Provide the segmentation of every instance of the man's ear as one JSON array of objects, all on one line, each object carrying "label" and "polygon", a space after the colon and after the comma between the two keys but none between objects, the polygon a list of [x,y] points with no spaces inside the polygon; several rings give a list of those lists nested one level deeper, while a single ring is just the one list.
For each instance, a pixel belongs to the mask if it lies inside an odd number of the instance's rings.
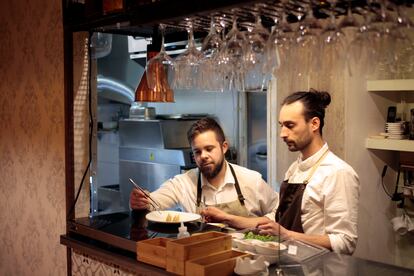
[{"label": "man's ear", "polygon": [[313,117],[311,120],[311,127],[312,131],[318,131],[319,133],[320,123],[320,119],[317,117]]},{"label": "man's ear", "polygon": [[229,145],[227,141],[225,140],[222,144],[222,148],[224,155],[226,153],[229,147]]}]

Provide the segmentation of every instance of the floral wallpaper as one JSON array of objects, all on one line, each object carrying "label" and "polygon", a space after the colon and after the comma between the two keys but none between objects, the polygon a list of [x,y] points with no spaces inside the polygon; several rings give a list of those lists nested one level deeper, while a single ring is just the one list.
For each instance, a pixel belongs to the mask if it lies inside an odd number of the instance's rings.
[{"label": "floral wallpaper", "polygon": [[132,271],[129,271],[118,266],[113,264],[108,263],[93,256],[88,255],[77,251],[73,251],[72,258],[72,276],[82,276],[86,275],[91,276],[108,276],[112,275],[127,276],[138,275]]},{"label": "floral wallpaper", "polygon": [[14,1],[1,1],[0,8],[0,161],[0,275],[66,275],[66,248],[59,243],[59,236],[65,232],[65,150],[64,133],[63,36],[61,0],[39,0],[29,1],[18,0]]}]

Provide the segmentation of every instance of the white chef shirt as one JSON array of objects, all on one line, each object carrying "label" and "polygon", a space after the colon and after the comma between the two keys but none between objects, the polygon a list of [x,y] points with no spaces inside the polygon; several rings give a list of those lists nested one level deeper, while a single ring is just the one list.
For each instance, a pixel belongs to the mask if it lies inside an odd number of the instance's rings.
[{"label": "white chef shirt", "polygon": [[[240,188],[245,200],[244,202],[250,216],[262,216],[274,210],[278,205],[278,193],[262,179],[261,174],[255,171],[231,163],[239,183]],[[197,183],[199,171],[198,168],[190,170],[183,174],[179,174],[163,183],[159,189],[151,193],[151,196],[161,205],[162,209],[166,209],[171,208],[177,205],[181,207],[183,211],[195,213],[196,209]],[[223,183],[217,188],[213,187],[202,175],[201,179],[202,195],[201,200],[205,196],[206,205],[212,205],[230,202],[238,200],[237,192],[235,188],[235,181],[230,169],[227,161],[225,161],[226,171]]]},{"label": "white chef shirt", "polygon": [[[302,210],[301,218],[303,229],[305,234],[321,235],[328,235],[334,252],[350,254],[355,250],[357,239],[357,224],[359,192],[359,179],[353,168],[330,151],[320,164],[306,186],[302,199],[301,212]],[[285,179],[289,179],[289,183],[301,183],[307,178],[312,167],[324,153],[328,148],[327,143],[316,153],[302,162],[302,155],[292,164],[285,175]]]}]

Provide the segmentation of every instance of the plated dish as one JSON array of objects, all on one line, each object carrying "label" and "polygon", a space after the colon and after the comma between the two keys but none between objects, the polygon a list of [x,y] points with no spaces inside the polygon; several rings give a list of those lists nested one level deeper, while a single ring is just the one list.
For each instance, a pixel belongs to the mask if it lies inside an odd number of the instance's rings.
[{"label": "plated dish", "polygon": [[268,255],[277,255],[279,251],[286,250],[287,246],[277,241],[273,241],[272,239],[278,240],[278,237],[265,236],[255,235],[247,233],[246,234],[236,233],[231,233],[233,238],[232,243],[233,247],[241,251],[247,251],[250,253]]},{"label": "plated dish", "polygon": [[160,223],[175,224],[173,223],[189,222],[197,220],[198,220],[202,217],[198,214],[184,212],[172,211],[152,211],[145,216],[148,221]]}]

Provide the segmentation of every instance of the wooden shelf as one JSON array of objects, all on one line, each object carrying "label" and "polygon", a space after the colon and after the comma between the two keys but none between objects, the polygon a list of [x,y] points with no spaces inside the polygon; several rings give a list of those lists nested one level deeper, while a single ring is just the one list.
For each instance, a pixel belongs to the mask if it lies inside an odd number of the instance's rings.
[{"label": "wooden shelf", "polygon": [[365,142],[365,144],[366,148],[371,149],[388,150],[395,151],[399,151],[414,152],[414,140],[401,140],[383,139],[367,138]]},{"label": "wooden shelf", "polygon": [[383,91],[396,92],[405,91],[414,92],[414,79],[393,79],[391,80],[375,80],[367,81],[367,90],[371,92],[378,91]]}]

